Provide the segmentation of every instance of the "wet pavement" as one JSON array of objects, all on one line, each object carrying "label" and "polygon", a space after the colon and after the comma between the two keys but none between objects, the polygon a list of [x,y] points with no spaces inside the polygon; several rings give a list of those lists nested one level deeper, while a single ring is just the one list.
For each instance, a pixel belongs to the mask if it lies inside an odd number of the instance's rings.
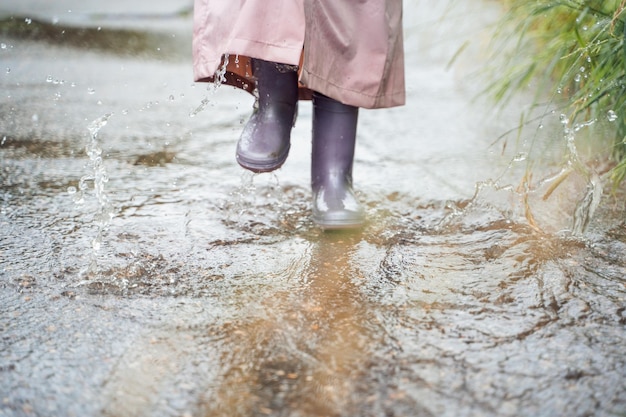
[{"label": "wet pavement", "polygon": [[[369,219],[363,231],[324,233],[311,222],[309,178],[311,103],[302,102],[288,162],[274,174],[253,175],[242,171],[234,159],[235,142],[254,100],[244,92],[192,83],[190,48],[190,4],[184,1],[116,1],[89,7],[75,1],[28,1],[0,6],[0,263],[0,416],[625,416],[626,412],[626,260],[625,189],[606,193],[583,233],[599,177],[563,173],[574,156],[597,166],[580,140],[577,155],[571,154],[557,113],[546,110],[541,126],[516,133],[520,115],[531,99],[521,96],[502,111],[476,96],[487,82],[480,76],[493,23],[502,12],[491,2],[405,2],[408,105],[397,109],[361,111],[354,178]],[[460,47],[464,51],[448,66]]]}]

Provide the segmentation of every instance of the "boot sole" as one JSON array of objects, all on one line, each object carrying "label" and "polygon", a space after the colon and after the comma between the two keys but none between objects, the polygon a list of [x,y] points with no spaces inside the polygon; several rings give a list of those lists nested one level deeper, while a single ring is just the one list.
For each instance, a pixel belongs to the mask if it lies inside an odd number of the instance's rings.
[{"label": "boot sole", "polygon": [[365,221],[365,219],[361,217],[356,218],[338,217],[337,218],[319,217],[313,216],[313,221],[321,228],[325,230],[337,230],[354,229],[363,228]]},{"label": "boot sole", "polygon": [[289,145],[283,155],[278,158],[271,160],[266,160],[262,161],[251,159],[246,158],[238,153],[236,156],[236,160],[240,166],[255,173],[262,173],[271,172],[279,168],[283,165],[287,158],[289,153],[290,147]]}]

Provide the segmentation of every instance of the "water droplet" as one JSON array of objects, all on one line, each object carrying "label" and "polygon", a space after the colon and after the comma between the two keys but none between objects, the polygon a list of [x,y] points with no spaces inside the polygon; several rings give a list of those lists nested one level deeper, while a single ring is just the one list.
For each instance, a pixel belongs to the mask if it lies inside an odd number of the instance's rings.
[{"label": "water droplet", "polygon": [[583,73],[586,71],[586,67],[582,66],[581,66],[579,70],[582,74]]},{"label": "water droplet", "polygon": [[522,152],[520,153],[518,153],[513,159],[514,162],[520,162],[526,160],[527,156],[527,154]]},{"label": "water droplet", "polygon": [[565,114],[561,114],[560,116],[560,120],[561,124],[566,125],[570,122]]},{"label": "water droplet", "polygon": [[77,190],[78,189],[74,186],[70,186],[67,188],[67,192],[69,195],[73,195],[76,194]]},{"label": "water droplet", "polygon": [[6,73],[8,74],[12,71],[11,70],[8,66],[6,69]]},{"label": "water droplet", "polygon": [[574,81],[578,83],[579,82],[580,82],[582,78],[580,73],[576,75],[574,79]]},{"label": "water droplet", "polygon": [[88,88],[87,90],[88,94],[92,95],[95,94],[95,89],[91,88]]},{"label": "water droplet", "polygon": [[7,44],[3,43],[0,43],[0,49],[7,49]]},{"label": "water droplet", "polygon": [[122,112],[123,115],[127,115],[129,113],[128,109],[123,109]]},{"label": "water droplet", "polygon": [[46,82],[51,83],[53,82],[53,77],[50,75],[48,75],[46,79]]},{"label": "water droplet", "polygon": [[170,100],[168,101],[174,101],[175,99],[174,95],[170,95],[168,99]]},{"label": "water droplet", "polygon": [[32,23],[32,19],[28,18],[25,18],[25,22],[30,25]]},{"label": "water droplet", "polygon": [[618,117],[615,111],[611,110],[609,110],[607,114],[607,117],[608,121],[613,122],[617,120],[618,118]]}]

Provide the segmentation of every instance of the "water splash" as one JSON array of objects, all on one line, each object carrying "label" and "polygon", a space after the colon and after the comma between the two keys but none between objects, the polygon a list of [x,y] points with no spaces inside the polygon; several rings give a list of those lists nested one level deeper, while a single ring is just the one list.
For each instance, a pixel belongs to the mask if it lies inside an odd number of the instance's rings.
[{"label": "water splash", "polygon": [[229,62],[229,55],[225,53],[222,65],[218,69],[215,74],[213,83],[210,83],[208,89],[208,94],[203,98],[198,106],[194,110],[190,112],[189,117],[195,117],[199,113],[205,110],[210,103],[209,96],[215,93],[220,86],[227,80],[225,76]]},{"label": "water splash", "polygon": [[[461,218],[470,219],[486,207],[496,208],[506,218],[516,222],[525,222],[539,233],[563,233],[579,238],[585,236],[603,196],[604,177],[598,174],[587,160],[585,154],[578,150],[577,141],[584,130],[594,128],[601,120],[594,118],[577,122],[566,115],[553,112],[557,116],[561,134],[559,148],[563,147],[564,155],[557,165],[558,171],[554,172],[551,162],[548,171],[536,161],[536,154],[532,154],[530,149],[523,149],[513,155],[499,177],[476,183],[475,193],[470,199],[459,202],[452,201],[445,205],[446,214],[436,226],[438,232],[447,230]],[[520,162],[526,162],[526,167],[520,182],[518,166]],[[609,122],[617,118],[615,112],[609,111],[606,116]]]},{"label": "water splash", "polygon": [[593,126],[596,121],[595,119],[582,123],[575,124],[572,128],[567,124],[564,129],[564,134],[567,145],[568,154],[567,162],[569,166],[579,171],[586,177],[587,185],[584,196],[576,205],[573,215],[572,232],[573,236],[582,236],[586,231],[600,202],[602,196],[603,190],[602,182],[599,176],[595,172],[584,166],[579,156],[575,143],[576,135],[581,129]]},{"label": "water splash", "polygon": [[600,177],[594,173],[589,180],[586,192],[583,198],[579,202],[576,207],[573,218],[572,234],[576,236],[582,236],[586,231],[595,212],[598,207],[601,200],[603,189]]},{"label": "water splash", "polygon": [[74,189],[68,189],[68,193],[73,194],[75,203],[79,204],[83,204],[86,196],[90,189],[93,189],[93,194],[97,202],[97,208],[93,221],[96,228],[96,235],[91,242],[91,259],[87,269],[83,272],[87,274],[94,273],[97,269],[97,257],[102,245],[103,235],[115,214],[115,210],[105,190],[105,185],[109,180],[107,172],[103,163],[102,153],[102,149],[99,144],[98,135],[100,131],[107,123],[113,113],[109,113],[91,122],[88,127],[89,133],[89,141],[86,146],[85,150],[89,160],[85,167],[90,172],[79,179],[78,190]]}]

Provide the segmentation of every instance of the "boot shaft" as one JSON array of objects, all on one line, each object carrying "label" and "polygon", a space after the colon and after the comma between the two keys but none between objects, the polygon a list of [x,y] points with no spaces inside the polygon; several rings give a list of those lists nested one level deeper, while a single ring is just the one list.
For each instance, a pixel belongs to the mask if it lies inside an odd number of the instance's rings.
[{"label": "boot shaft", "polygon": [[311,173],[312,188],[320,188],[326,182],[346,181],[348,185],[352,183],[352,169],[355,149],[358,114],[358,107],[346,105],[318,93],[314,93],[313,100],[312,154]]},{"label": "boot shaft", "polygon": [[272,111],[277,107],[286,107],[281,111],[293,111],[298,99],[298,80],[297,69],[291,66],[263,60],[259,59],[253,59],[252,64],[258,92],[258,105],[259,109],[268,110]]}]

